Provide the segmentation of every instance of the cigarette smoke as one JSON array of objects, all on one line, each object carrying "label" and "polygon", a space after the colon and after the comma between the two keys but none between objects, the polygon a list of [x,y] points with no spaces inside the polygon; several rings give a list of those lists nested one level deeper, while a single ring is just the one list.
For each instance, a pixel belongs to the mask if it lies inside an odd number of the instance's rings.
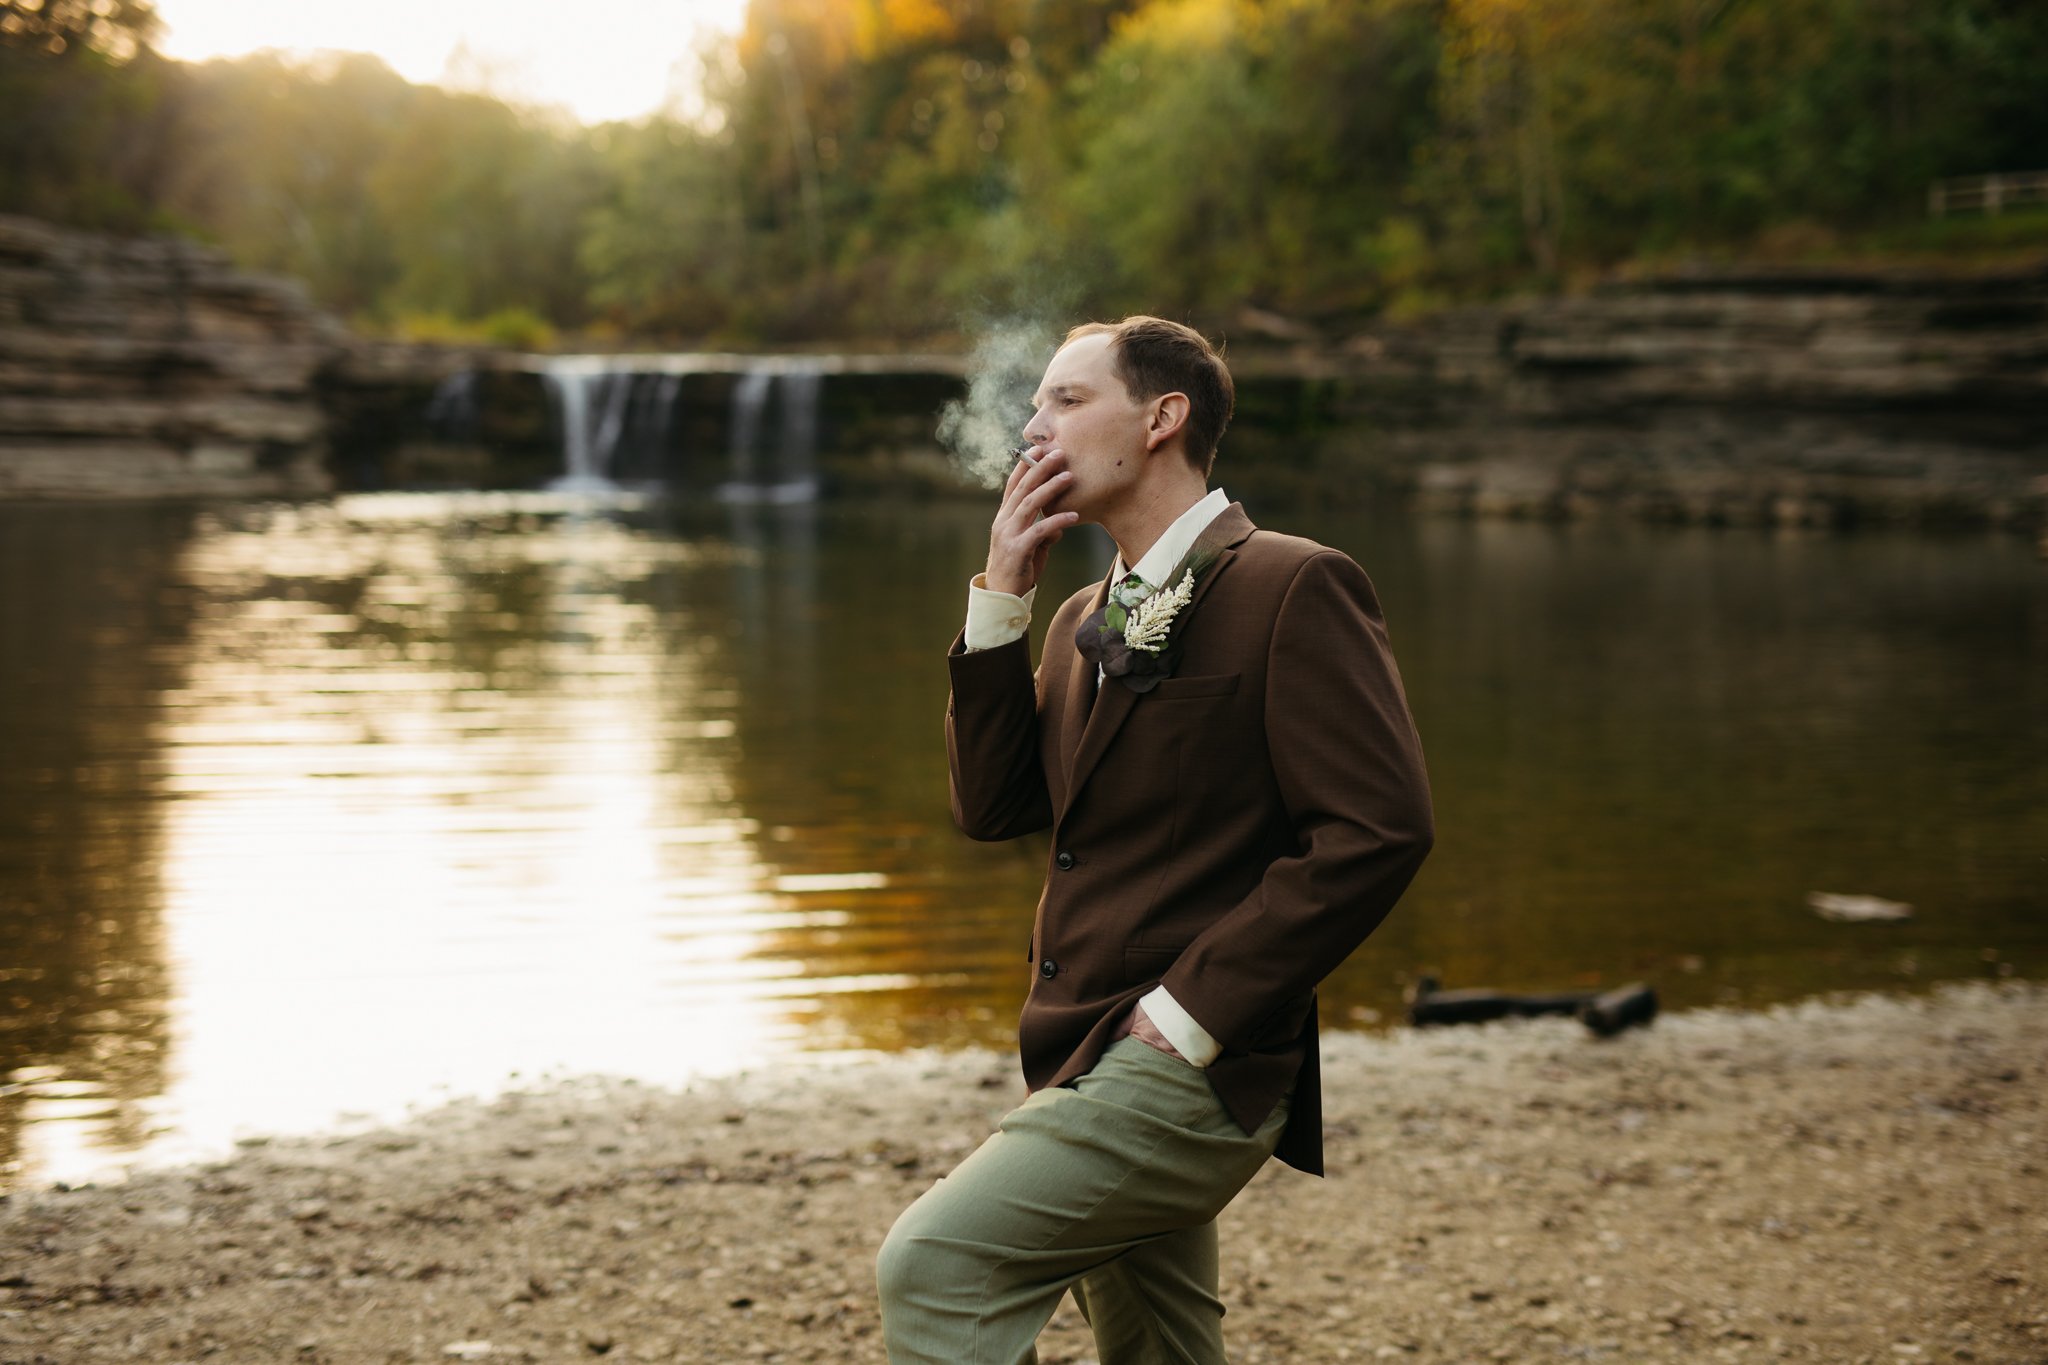
[{"label": "cigarette smoke", "polygon": [[963,476],[990,488],[1000,487],[1017,461],[1011,453],[1031,412],[1030,399],[1055,348],[1057,333],[1045,322],[1011,321],[994,325],[983,332],[970,354],[969,387],[966,399],[948,400],[941,412],[936,438],[950,451],[955,466]]}]

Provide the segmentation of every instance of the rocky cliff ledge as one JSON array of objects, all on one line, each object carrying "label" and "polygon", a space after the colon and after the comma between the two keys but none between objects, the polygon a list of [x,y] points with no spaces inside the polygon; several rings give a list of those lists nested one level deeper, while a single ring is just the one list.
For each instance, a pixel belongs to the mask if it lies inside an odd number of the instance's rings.
[{"label": "rocky cliff ledge", "polygon": [[1240,354],[1240,421],[1227,440],[1251,480],[1277,493],[1370,488],[1417,493],[1426,507],[1470,514],[1568,517],[1612,514],[1692,522],[1832,524],[1865,520],[2040,525],[2048,516],[2048,269],[1998,278],[1839,271],[1708,271],[1609,286],[1584,296],[1447,312],[1411,325],[1377,327],[1341,346]]},{"label": "rocky cliff ledge", "polygon": [[64,231],[33,220],[0,215],[0,496],[296,495],[322,492],[330,482],[324,458],[327,420],[315,393],[315,378],[347,342],[341,326],[316,310],[295,283],[236,271],[217,252],[174,238],[120,239]]},{"label": "rocky cliff ledge", "polygon": [[[1268,314],[1232,347],[1240,405],[1218,466],[1223,483],[1252,501],[1326,504],[1412,497],[1431,510],[1472,515],[1625,517],[1726,524],[1945,523],[2048,527],[2048,267],[1997,278],[1844,271],[1705,271],[1610,285],[1582,296],[1456,310],[1335,340]],[[510,355],[366,342],[313,308],[297,284],[233,270],[217,252],[175,239],[115,240],[0,216],[0,496],[305,496],[335,487],[532,486],[561,472],[553,422],[537,376]],[[821,466],[840,489],[958,491],[928,433],[954,375],[932,375],[934,386],[826,393]],[[685,385],[648,465],[671,483],[678,468],[723,477],[730,393]],[[426,415],[437,383],[463,370],[481,376],[464,431],[435,430]]]}]

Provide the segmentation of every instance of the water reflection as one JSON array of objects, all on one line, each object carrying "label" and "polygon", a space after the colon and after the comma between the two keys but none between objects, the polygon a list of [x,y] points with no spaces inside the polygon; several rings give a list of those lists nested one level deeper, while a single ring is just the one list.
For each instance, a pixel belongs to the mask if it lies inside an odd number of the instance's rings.
[{"label": "water reflection", "polygon": [[148,1137],[147,1101],[163,1089],[168,986],[158,885],[162,840],[154,806],[146,796],[152,783],[151,697],[177,673],[173,655],[190,610],[172,571],[188,518],[175,508],[40,508],[15,510],[0,533],[0,750],[0,1188],[22,1166],[24,1148],[35,1144],[61,1162],[90,1133],[115,1146],[134,1147]]},{"label": "water reflection", "polygon": [[[34,608],[35,564],[131,543],[132,529],[84,511],[39,554],[11,535],[9,638],[50,656],[22,728],[59,721],[35,772],[93,790],[66,804],[60,829],[21,792],[7,847],[52,864],[8,879],[56,899],[9,904],[10,975],[57,1002],[10,1005],[10,1159],[42,1176],[75,1176],[156,1135],[157,1152],[216,1146],[241,1131],[304,1128],[544,1071],[605,1071],[672,1081],[804,1048],[900,1044],[906,1031],[870,1023],[936,992],[993,993],[972,965],[976,938],[1015,938],[1014,851],[978,861],[1006,872],[952,930],[925,931],[936,907],[972,902],[975,860],[932,857],[941,830],[866,806],[872,776],[842,723],[931,732],[936,698],[895,706],[886,683],[825,659],[816,509],[741,505],[688,532],[542,497],[375,496],[318,505],[221,507],[141,538],[142,559],[64,580],[180,604],[176,627],[122,624],[117,610],[73,598]],[[841,600],[839,628],[862,615]]]},{"label": "water reflection", "polygon": [[[1350,520],[1303,527],[1374,565],[1427,749],[1439,813],[1439,848],[1395,918],[1331,983],[1333,994],[1387,1014],[1399,1007],[1391,988],[1420,967],[1438,969],[1448,984],[1556,988],[1648,977],[1677,1005],[1770,1002],[1828,990],[1908,987],[1930,979],[2040,972],[2048,931],[2048,573],[2019,538],[1739,533],[1649,527]],[[1822,922],[1802,905],[1808,890],[1874,892],[1921,907],[1909,924],[1848,926]]]},{"label": "water reflection", "polygon": [[[553,1070],[619,1072],[662,1082],[803,1051],[1008,1041],[1029,977],[1022,958],[1047,843],[970,844],[949,826],[940,727],[947,678],[939,657],[987,541],[982,508],[589,504],[539,496],[381,495],[326,504],[178,509],[0,507],[0,1029],[0,1158],[41,1179],[74,1177],[141,1148],[168,1156],[255,1129],[303,1129]],[[2018,542],[1271,518],[1350,550],[1377,578],[1430,757],[1440,816],[1438,851],[1402,908],[1324,990],[1332,1022],[1392,1018],[1406,978],[1433,967],[1450,983],[1545,989],[1647,976],[1680,1006],[2042,968],[2048,924],[2048,577]],[[1906,925],[1828,925],[1802,906],[1814,889],[1885,894],[1923,906]],[[1103,572],[1107,544],[1075,536],[1056,553],[1048,603]]]},{"label": "water reflection", "polygon": [[645,600],[635,587],[746,553],[636,534],[609,518],[554,517],[523,530],[516,511],[478,515],[405,498],[214,514],[187,548],[180,571],[201,592],[186,684],[163,697],[164,892],[179,983],[177,1067],[165,1121],[204,1141],[225,1123],[291,1128],[327,1121],[338,1105],[379,1111],[440,1086],[470,1091],[534,1067],[676,1076],[709,1064],[758,1058],[777,1031],[749,963],[762,929],[804,916],[777,894],[733,800],[734,690],[719,614]]}]

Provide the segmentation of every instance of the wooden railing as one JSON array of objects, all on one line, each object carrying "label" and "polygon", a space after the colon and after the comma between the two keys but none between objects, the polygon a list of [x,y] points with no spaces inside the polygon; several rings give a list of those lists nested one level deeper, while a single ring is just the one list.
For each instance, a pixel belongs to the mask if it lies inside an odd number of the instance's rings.
[{"label": "wooden railing", "polygon": [[1941,218],[1951,211],[1979,210],[1996,215],[2006,206],[2030,203],[2048,203],[2048,170],[1951,178],[1932,182],[1927,193],[1930,217]]}]

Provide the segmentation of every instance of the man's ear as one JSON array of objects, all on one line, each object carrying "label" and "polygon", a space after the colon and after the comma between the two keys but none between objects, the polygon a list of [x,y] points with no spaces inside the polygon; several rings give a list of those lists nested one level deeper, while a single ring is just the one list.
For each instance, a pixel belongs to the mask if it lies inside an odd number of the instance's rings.
[{"label": "man's ear", "polygon": [[1147,437],[1147,451],[1151,452],[1183,430],[1191,409],[1191,402],[1185,394],[1176,391],[1165,394],[1152,401]]}]

